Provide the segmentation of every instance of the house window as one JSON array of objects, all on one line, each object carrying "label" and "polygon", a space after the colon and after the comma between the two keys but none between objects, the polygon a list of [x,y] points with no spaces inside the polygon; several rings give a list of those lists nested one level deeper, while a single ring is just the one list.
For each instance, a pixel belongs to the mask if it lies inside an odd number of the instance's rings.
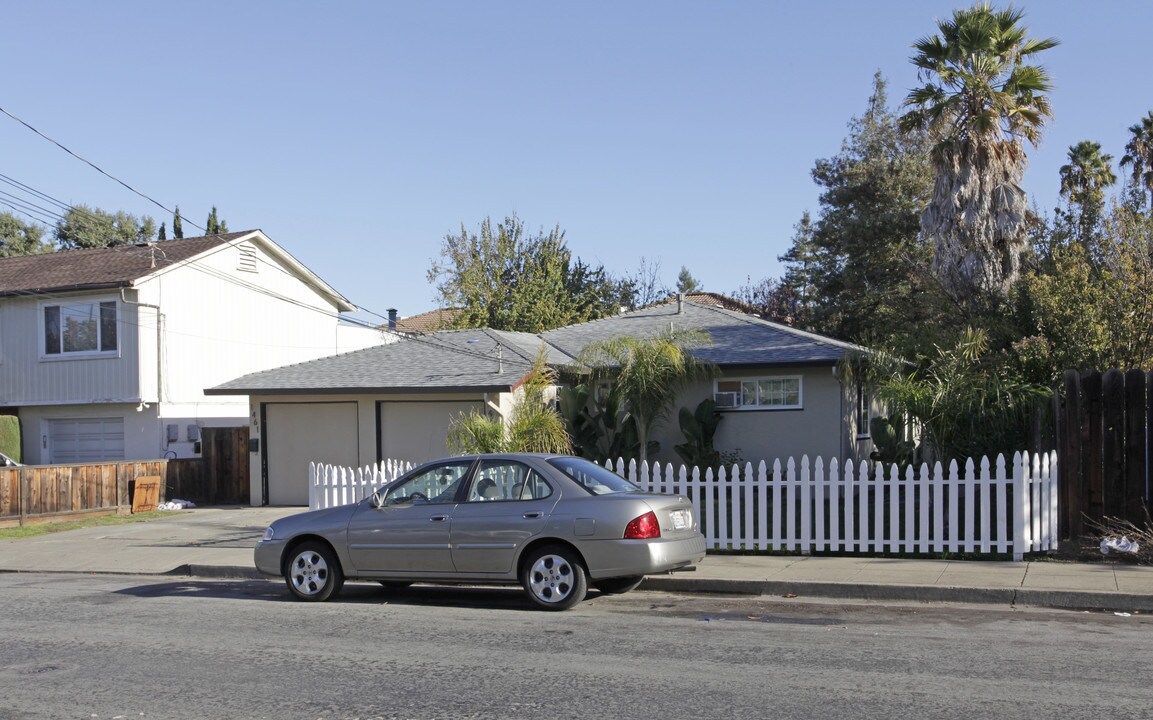
[{"label": "house window", "polygon": [[870,433],[871,407],[871,396],[866,385],[862,381],[857,383],[856,432],[859,437],[868,437]]},{"label": "house window", "polygon": [[802,380],[800,376],[783,376],[771,377],[718,380],[715,385],[714,400],[718,408],[737,409],[802,409]]},{"label": "house window", "polygon": [[56,356],[106,354],[115,353],[118,349],[117,315],[118,309],[116,300],[95,302],[74,302],[63,304],[43,306],[44,356]]}]

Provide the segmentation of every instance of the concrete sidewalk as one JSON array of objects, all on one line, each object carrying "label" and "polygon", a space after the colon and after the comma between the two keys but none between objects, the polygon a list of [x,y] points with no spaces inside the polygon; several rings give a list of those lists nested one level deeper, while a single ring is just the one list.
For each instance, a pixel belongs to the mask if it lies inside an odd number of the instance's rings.
[{"label": "concrete sidewalk", "polygon": [[[697,592],[770,595],[784,597],[935,602],[984,603],[1153,613],[1153,568],[1117,562],[1073,563],[1051,561],[991,562],[843,557],[709,555],[696,571],[647,577],[641,589]],[[73,530],[18,540],[0,541],[0,572],[44,572],[179,575],[212,578],[268,578],[254,570],[253,547],[271,520],[304,511],[300,508],[212,508],[175,511],[171,517],[148,522]]]}]

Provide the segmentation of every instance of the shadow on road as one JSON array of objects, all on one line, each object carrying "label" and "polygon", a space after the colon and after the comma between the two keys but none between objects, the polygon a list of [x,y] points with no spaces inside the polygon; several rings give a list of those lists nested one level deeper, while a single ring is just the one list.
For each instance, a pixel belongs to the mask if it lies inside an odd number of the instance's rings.
[{"label": "shadow on road", "polygon": [[[329,602],[341,604],[384,604],[443,607],[496,609],[537,612],[519,587],[434,586],[417,584],[402,589],[381,587],[378,583],[346,583],[338,598]],[[198,597],[209,599],[228,599],[247,598],[278,602],[301,602],[294,599],[280,580],[228,580],[181,579],[158,583],[143,583],[116,591],[120,594],[143,598]],[[594,602],[603,595],[592,590],[584,602]]]}]

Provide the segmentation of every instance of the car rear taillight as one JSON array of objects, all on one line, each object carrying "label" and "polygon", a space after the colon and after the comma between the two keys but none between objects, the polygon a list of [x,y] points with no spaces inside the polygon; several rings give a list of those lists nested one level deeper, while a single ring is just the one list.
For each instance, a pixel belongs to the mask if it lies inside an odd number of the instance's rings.
[{"label": "car rear taillight", "polygon": [[658,520],[654,512],[651,511],[630,521],[626,527],[624,535],[624,539],[641,539],[660,538],[661,534]]}]

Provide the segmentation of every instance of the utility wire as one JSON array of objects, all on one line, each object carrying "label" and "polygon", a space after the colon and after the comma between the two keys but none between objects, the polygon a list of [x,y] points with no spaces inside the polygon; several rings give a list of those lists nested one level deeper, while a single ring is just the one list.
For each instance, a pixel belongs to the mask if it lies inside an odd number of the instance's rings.
[{"label": "utility wire", "polygon": [[[145,199],[171,214],[175,215],[175,211],[168,208],[151,197],[137,190],[123,181],[105,171],[90,161],[74,152],[56,140],[49,137],[22,119],[14,115],[1,106],[0,112],[18,122],[42,138],[52,143],[70,155],[88,165],[103,175],[116,182],[140,197]],[[194,227],[206,232],[206,228],[197,225],[189,220],[184,220]]]}]

